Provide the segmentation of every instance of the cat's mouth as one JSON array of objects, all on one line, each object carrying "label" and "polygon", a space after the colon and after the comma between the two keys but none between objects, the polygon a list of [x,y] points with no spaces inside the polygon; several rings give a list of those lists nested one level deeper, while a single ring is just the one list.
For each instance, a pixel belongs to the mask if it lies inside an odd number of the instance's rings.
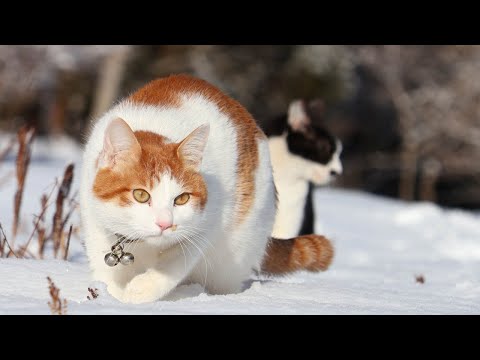
[{"label": "cat's mouth", "polygon": [[179,225],[175,225],[177,224],[173,225],[168,228],[163,230],[159,230],[159,232],[151,236],[154,237],[159,237],[163,235],[170,235],[177,230],[178,226]]}]

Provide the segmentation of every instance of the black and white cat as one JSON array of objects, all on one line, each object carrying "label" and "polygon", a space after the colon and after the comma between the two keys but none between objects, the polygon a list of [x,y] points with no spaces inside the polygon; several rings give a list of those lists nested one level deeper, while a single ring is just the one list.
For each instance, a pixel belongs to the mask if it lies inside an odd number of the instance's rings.
[{"label": "black and white cat", "polygon": [[272,118],[268,123],[264,123],[262,127],[268,137],[275,184],[278,196],[277,212],[272,236],[279,238],[289,238],[302,234],[310,234],[314,232],[314,211],[312,199],[314,186],[325,185],[342,172],[342,164],[340,158],[342,147],[341,141],[334,136],[322,125],[323,101],[318,99],[307,103],[302,100],[295,100],[289,105],[288,113],[276,118]]}]

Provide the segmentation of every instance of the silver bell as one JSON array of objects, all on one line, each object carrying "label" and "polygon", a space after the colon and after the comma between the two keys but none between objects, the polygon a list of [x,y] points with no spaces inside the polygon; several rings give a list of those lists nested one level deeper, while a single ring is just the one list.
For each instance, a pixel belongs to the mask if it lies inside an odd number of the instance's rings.
[{"label": "silver bell", "polygon": [[112,253],[107,253],[104,258],[104,260],[107,265],[111,267],[116,266],[119,262],[119,257],[116,255]]},{"label": "silver bell", "polygon": [[111,247],[111,252],[120,258],[123,254],[123,246],[121,244],[117,244]]},{"label": "silver bell", "polygon": [[122,255],[120,259],[121,264],[125,265],[129,265],[134,263],[134,258],[133,254],[127,252]]}]

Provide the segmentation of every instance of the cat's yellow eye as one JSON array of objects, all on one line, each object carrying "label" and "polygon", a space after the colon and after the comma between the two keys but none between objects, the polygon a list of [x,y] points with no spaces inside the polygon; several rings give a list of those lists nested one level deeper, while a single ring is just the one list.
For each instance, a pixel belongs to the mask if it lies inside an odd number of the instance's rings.
[{"label": "cat's yellow eye", "polygon": [[189,200],[190,198],[190,194],[186,193],[182,193],[182,194],[176,197],[174,201],[175,205],[182,205],[186,204]]},{"label": "cat's yellow eye", "polygon": [[142,189],[137,189],[133,190],[133,195],[136,201],[140,202],[138,203],[143,203],[147,202],[150,198],[150,194],[146,191]]}]

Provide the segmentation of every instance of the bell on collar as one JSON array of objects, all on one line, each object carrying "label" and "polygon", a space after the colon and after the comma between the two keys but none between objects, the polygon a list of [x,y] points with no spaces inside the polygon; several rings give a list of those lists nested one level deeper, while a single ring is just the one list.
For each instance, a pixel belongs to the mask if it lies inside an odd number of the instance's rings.
[{"label": "bell on collar", "polygon": [[124,253],[120,258],[120,260],[121,264],[125,265],[129,265],[134,263],[134,258],[133,254],[126,252],[128,253]]},{"label": "bell on collar", "polygon": [[111,251],[105,255],[104,260],[107,265],[111,267],[116,266],[119,262],[123,265],[130,265],[134,263],[134,257],[132,253],[124,252],[123,247],[120,240],[111,247]]},{"label": "bell on collar", "polygon": [[120,260],[118,256],[110,252],[105,255],[104,260],[107,265],[111,267],[116,266],[119,262]]}]

